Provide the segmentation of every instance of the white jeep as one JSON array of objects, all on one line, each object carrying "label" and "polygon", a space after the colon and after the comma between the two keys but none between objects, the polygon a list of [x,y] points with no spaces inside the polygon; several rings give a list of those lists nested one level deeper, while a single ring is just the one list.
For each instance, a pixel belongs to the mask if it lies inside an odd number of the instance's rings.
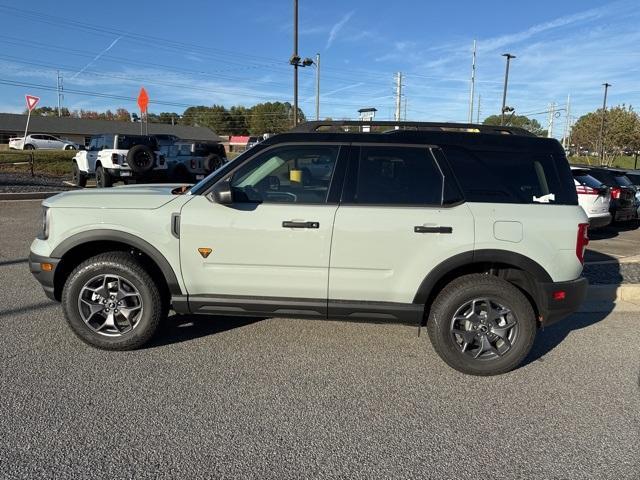
[{"label": "white jeep", "polygon": [[372,133],[348,133],[341,126],[358,131],[362,125],[352,122],[308,122],[295,131],[267,139],[220,168],[187,191],[185,186],[156,185],[116,187],[107,192],[69,191],[44,200],[43,229],[31,246],[30,268],[50,298],[60,301],[71,329],[82,340],[99,348],[117,350],[137,348],[149,341],[168,312],[236,316],[393,321],[425,325],[436,353],[454,369],[477,375],[501,374],[518,366],[530,352],[538,327],[549,325],[576,311],[586,294],[587,280],[581,276],[589,222],[578,201],[571,171],[560,144],[555,139],[539,138],[517,128],[476,125],[401,123],[401,130],[371,122]]},{"label": "white jeep", "polygon": [[122,180],[126,183],[135,182],[141,180],[166,179],[167,166],[166,159],[159,151],[156,139],[152,136],[114,134],[92,135],[88,148],[77,153],[72,160],[73,182],[76,186],[85,187],[88,177],[95,176],[97,188],[111,187],[117,180]]}]

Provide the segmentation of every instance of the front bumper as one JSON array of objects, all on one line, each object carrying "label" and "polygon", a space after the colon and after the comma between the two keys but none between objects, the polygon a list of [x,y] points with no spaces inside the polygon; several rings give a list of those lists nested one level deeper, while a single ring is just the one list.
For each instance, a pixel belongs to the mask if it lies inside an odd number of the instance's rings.
[{"label": "front bumper", "polygon": [[[578,310],[586,296],[588,285],[588,279],[581,277],[572,281],[547,283],[541,283],[542,299],[540,307],[541,322],[544,327],[553,324]],[[559,292],[564,292],[564,298],[556,300],[553,296]]]},{"label": "front bumper", "polygon": [[[56,270],[60,261],[60,259],[41,256],[30,251],[29,260],[30,271],[42,286],[47,297],[53,300],[59,300],[56,296],[54,280]],[[47,263],[53,265],[52,271],[46,271],[42,269],[42,263]]]}]

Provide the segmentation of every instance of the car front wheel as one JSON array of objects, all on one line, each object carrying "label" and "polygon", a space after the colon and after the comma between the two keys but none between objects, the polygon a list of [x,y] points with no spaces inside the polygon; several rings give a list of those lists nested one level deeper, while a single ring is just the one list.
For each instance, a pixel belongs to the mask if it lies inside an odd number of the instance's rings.
[{"label": "car front wheel", "polygon": [[108,171],[101,166],[97,166],[95,174],[97,188],[107,188],[113,186],[113,180],[111,176]]},{"label": "car front wheel", "polygon": [[140,347],[150,340],[158,328],[160,322],[167,312],[160,295],[159,289],[145,269],[127,252],[108,252],[91,258],[79,265],[69,276],[64,287],[62,297],[62,305],[67,322],[75,334],[86,343],[101,349],[114,350],[130,350]]},{"label": "car front wheel", "polygon": [[490,275],[473,274],[461,277],[453,281],[442,290],[432,305],[427,325],[428,334],[434,348],[441,358],[452,368],[467,374],[488,376],[505,373],[519,366],[530,351],[534,341],[537,328],[536,318],[530,302],[518,288],[506,281]]}]

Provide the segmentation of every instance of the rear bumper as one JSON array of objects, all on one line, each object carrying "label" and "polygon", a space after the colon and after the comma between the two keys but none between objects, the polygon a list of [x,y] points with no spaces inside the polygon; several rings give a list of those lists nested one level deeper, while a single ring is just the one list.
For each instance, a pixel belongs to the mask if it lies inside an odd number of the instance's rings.
[{"label": "rear bumper", "polygon": [[[588,279],[581,277],[575,280],[564,282],[544,283],[540,284],[543,296],[543,298],[540,306],[541,322],[544,327],[553,324],[578,310],[586,296],[588,285]],[[554,293],[564,292],[564,298],[559,300],[554,299]]]},{"label": "rear bumper", "polygon": [[[55,292],[54,281],[56,269],[60,260],[60,259],[41,256],[30,252],[29,261],[30,271],[36,279],[41,285],[47,297],[53,300],[58,300],[55,296]],[[54,266],[51,271],[43,271],[41,265],[44,263],[48,263]]]},{"label": "rear bumper", "polygon": [[592,229],[602,228],[610,224],[612,220],[612,217],[610,213],[603,214],[605,215],[591,216],[589,218],[589,228]]}]

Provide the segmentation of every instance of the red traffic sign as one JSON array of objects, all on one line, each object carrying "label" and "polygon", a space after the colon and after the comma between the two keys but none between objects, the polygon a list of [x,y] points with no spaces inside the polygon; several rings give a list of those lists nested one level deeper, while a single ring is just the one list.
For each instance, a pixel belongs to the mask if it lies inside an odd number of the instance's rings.
[{"label": "red traffic sign", "polygon": [[149,99],[148,95],[144,87],[142,87],[139,94],[137,101],[139,107],[141,111],[142,112],[146,112],[148,107]]},{"label": "red traffic sign", "polygon": [[26,103],[27,107],[30,112],[35,108],[40,99],[39,97],[30,95],[25,95]]}]

